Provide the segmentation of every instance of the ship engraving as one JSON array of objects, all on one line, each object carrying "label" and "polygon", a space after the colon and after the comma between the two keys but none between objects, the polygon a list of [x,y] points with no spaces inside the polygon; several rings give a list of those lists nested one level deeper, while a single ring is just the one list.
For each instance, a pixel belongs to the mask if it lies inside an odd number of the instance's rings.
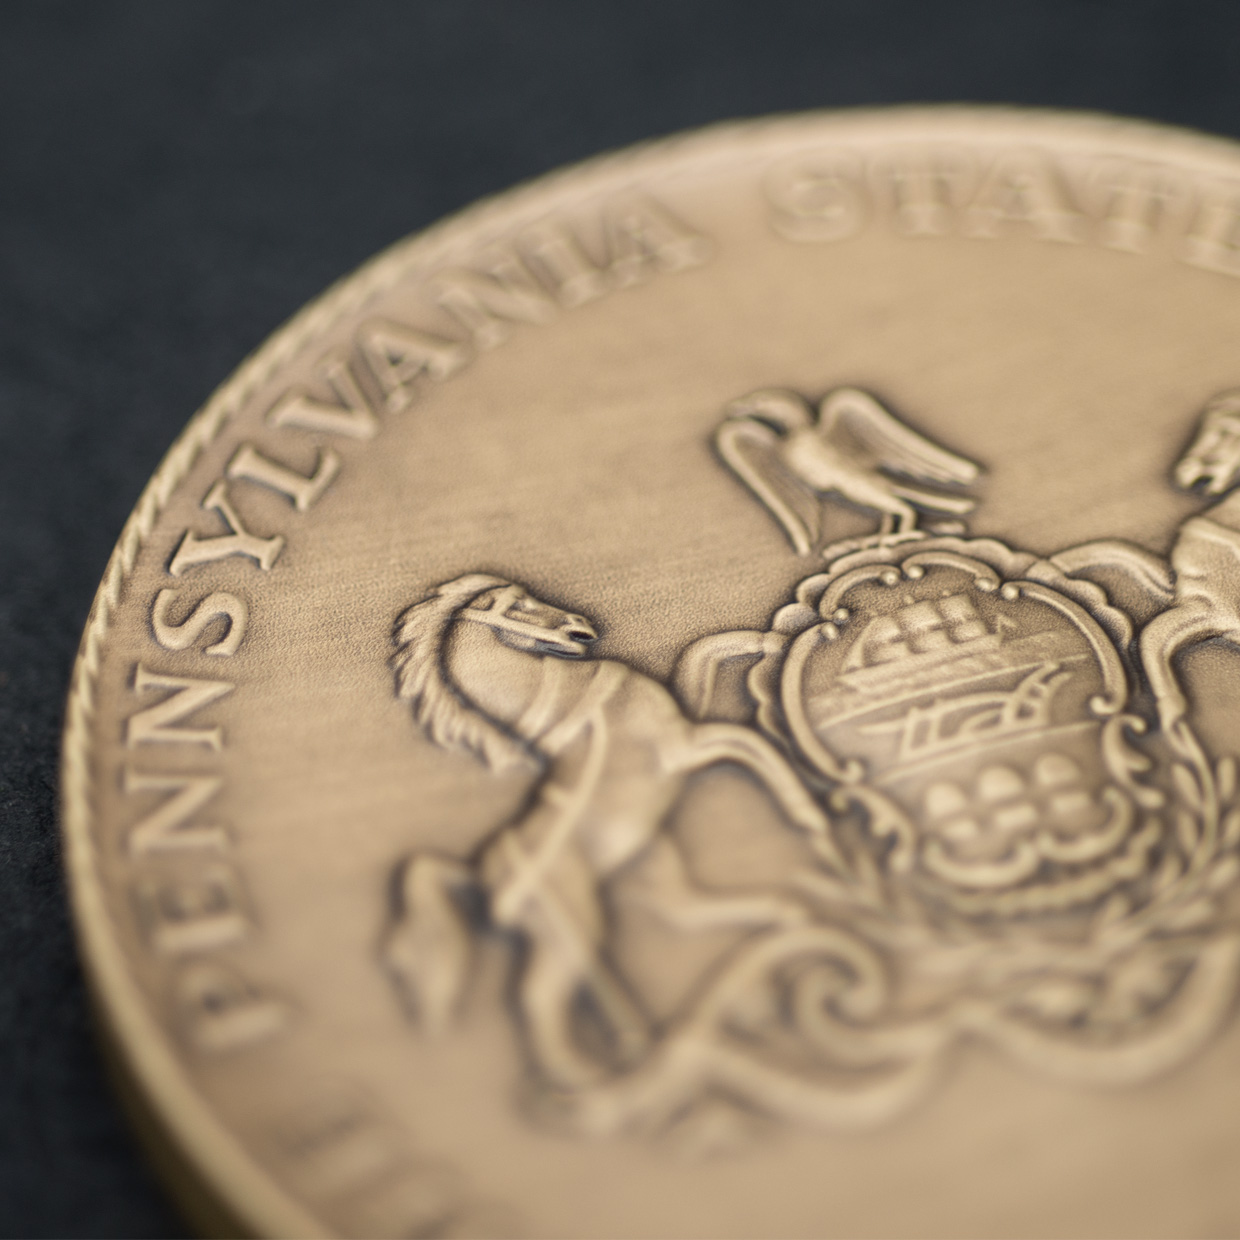
[{"label": "ship engraving", "polygon": [[[395,683],[424,736],[496,770],[525,765],[535,788],[528,805],[468,856],[416,853],[399,860],[382,961],[411,1020],[428,1037],[460,1021],[481,935],[498,931],[513,947],[514,1023],[529,1062],[531,1113],[569,1132],[596,1136],[674,1134],[696,1149],[755,1124],[785,1122],[845,1132],[891,1122],[939,1083],[962,1046],[982,1041],[1032,1073],[1089,1086],[1132,1086],[1182,1065],[1224,1027],[1240,981],[1240,925],[1235,917],[1240,811],[1235,759],[1204,744],[1179,673],[1182,652],[1210,639],[1235,658],[1240,630],[1240,393],[1211,401],[1171,480],[1214,501],[1179,527],[1169,560],[1116,538],[1041,556],[966,531],[979,466],[918,434],[866,392],[846,387],[813,402],[787,389],[763,389],[726,407],[715,440],[719,460],[777,522],[811,570],[761,630],[715,633],[686,645],[666,686],[620,661],[593,658],[596,620],[544,600],[521,584],[472,571],[438,585],[396,620]],[[698,879],[699,860],[673,827],[692,774],[726,765],[746,771],[801,852],[780,883],[719,890]],[[617,907],[640,905],[676,935],[727,929],[730,942],[662,1009],[615,954]],[[839,497],[879,515],[874,535],[821,546],[830,503]],[[740,696],[743,718],[724,708],[725,682]],[[1129,611],[1107,592],[1120,579]]]}]

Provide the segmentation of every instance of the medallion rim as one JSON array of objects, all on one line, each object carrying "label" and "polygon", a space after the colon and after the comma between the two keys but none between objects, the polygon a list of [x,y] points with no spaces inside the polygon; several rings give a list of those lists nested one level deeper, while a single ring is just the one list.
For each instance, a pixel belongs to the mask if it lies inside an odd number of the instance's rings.
[{"label": "medallion rim", "polygon": [[95,836],[93,752],[96,744],[95,685],[113,614],[125,605],[125,584],[160,515],[201,454],[216,441],[260,386],[381,291],[453,253],[454,247],[480,248],[500,223],[506,232],[527,217],[623,188],[630,169],[645,181],[737,163],[746,149],[770,159],[838,137],[863,145],[887,137],[950,139],[956,129],[976,140],[1045,141],[1055,148],[1156,157],[1203,172],[1240,178],[1240,142],[1185,127],[1097,112],[999,105],[948,104],[823,110],[723,121],[605,152],[529,179],[472,203],[379,252],[316,296],[268,337],[238,365],[186,424],[151,476],[119,534],[88,615],[69,681],[60,763],[60,830],[79,957],[104,1031],[137,1091],[203,1184],[258,1234],[330,1235],[324,1224],[265,1170],[194,1086],[167,1030],[157,1021],[128,965],[125,949],[109,914]]}]

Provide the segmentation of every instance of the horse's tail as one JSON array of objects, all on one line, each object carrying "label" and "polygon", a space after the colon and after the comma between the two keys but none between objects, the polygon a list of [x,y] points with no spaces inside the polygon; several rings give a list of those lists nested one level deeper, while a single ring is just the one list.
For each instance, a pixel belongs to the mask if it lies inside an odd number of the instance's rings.
[{"label": "horse's tail", "polygon": [[471,958],[471,930],[458,900],[477,884],[472,870],[461,862],[431,853],[415,854],[402,865],[398,878],[398,912],[382,947],[383,961],[413,1019],[428,1033],[439,1034],[449,1028],[465,989]]}]

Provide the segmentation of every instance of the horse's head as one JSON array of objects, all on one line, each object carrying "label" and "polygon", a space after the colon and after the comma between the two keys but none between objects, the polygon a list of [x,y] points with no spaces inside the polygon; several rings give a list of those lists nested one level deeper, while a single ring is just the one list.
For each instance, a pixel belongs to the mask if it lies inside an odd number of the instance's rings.
[{"label": "horse's head", "polygon": [[453,627],[460,621],[489,627],[506,646],[531,653],[574,659],[584,657],[597,632],[581,615],[563,611],[532,597],[521,587],[489,574],[471,573],[444,583],[398,616],[392,636],[397,649],[392,659],[398,696],[411,704],[415,717],[430,739],[444,747],[471,750],[496,770],[532,764],[535,759],[522,741],[475,706],[449,683],[444,655]]},{"label": "horse's head", "polygon": [[1174,476],[1178,486],[1189,489],[1204,481],[1204,493],[1212,495],[1221,494],[1240,481],[1240,390],[1231,390],[1216,397],[1205,407],[1194,442],[1175,467]]},{"label": "horse's head", "polygon": [[471,604],[457,613],[459,618],[488,626],[503,643],[516,649],[563,658],[581,658],[586,655],[588,647],[597,637],[596,630],[582,615],[565,611],[535,598],[520,586],[505,583],[491,588],[476,596]]}]

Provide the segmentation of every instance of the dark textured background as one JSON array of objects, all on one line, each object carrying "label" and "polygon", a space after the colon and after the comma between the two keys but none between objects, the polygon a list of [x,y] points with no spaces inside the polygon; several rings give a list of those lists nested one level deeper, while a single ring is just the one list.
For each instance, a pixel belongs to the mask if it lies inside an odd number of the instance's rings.
[{"label": "dark textured background", "polygon": [[0,0],[0,1233],[11,1235],[149,1236],[186,1234],[139,1157],[100,1072],[68,922],[56,829],[56,773],[63,693],[88,604],[126,514],[177,430],[243,357],[300,305],[379,248],[479,196],[605,148],[731,116],[795,109],[916,101],[1003,102],[1112,110],[1240,136],[1240,3],[1078,0],[860,0],[729,4],[725,0],[322,2],[311,0],[86,2]]}]

